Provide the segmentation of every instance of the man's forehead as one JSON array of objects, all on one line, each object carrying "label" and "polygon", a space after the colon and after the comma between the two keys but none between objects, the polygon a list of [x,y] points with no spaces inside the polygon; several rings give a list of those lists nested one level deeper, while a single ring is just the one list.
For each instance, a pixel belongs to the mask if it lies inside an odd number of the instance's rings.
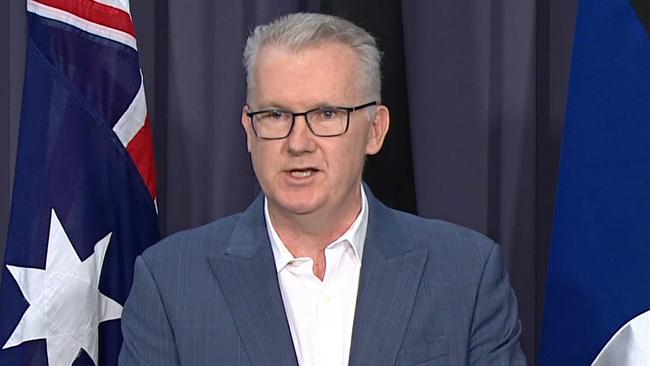
[{"label": "man's forehead", "polygon": [[[255,81],[252,93],[258,105],[266,104],[282,107],[283,95],[295,100],[295,90],[302,90],[304,99],[310,101],[307,105],[311,108],[315,103],[326,104],[349,104],[351,99],[358,93],[358,88],[352,87],[358,78],[356,56],[350,47],[339,42],[323,42],[313,46],[296,50],[282,45],[266,45],[261,51],[254,77]],[[333,52],[333,54],[317,55],[313,52]],[[278,84],[286,86],[279,88]]]},{"label": "man's forehead", "polygon": [[294,69],[289,72],[297,71],[302,67],[311,71],[317,71],[321,72],[330,71],[334,73],[340,73],[344,67],[349,70],[357,70],[360,65],[360,58],[353,48],[346,44],[335,41],[324,41],[312,45],[298,48],[292,48],[286,45],[274,44],[265,45],[260,51],[254,70],[254,76],[263,77],[264,72],[269,65],[280,66],[289,63]]}]

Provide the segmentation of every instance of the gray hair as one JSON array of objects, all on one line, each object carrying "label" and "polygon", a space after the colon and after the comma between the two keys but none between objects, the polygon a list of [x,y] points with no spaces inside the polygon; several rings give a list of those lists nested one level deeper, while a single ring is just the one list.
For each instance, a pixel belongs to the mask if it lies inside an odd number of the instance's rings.
[{"label": "gray hair", "polygon": [[331,15],[308,13],[296,13],[283,16],[266,25],[258,25],[248,37],[243,56],[247,77],[247,99],[249,103],[255,86],[255,70],[258,54],[265,45],[277,45],[286,47],[296,52],[327,42],[338,42],[348,46],[357,54],[360,62],[361,91],[371,98],[379,103],[381,96],[381,77],[380,68],[381,54],[377,47],[375,38],[365,30],[349,21]]}]

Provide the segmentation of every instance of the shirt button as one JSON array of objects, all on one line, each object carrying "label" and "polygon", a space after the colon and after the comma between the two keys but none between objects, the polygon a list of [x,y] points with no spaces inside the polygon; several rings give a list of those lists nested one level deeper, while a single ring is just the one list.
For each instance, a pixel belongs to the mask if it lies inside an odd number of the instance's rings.
[{"label": "shirt button", "polygon": [[331,300],[330,296],[329,295],[325,295],[323,299],[323,300],[325,304],[329,304]]}]

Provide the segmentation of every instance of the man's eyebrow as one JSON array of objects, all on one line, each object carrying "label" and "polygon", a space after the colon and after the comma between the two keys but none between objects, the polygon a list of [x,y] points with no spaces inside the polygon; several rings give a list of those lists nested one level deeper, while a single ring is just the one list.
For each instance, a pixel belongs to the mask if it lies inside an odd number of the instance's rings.
[{"label": "man's eyebrow", "polygon": [[311,108],[309,109],[325,108],[338,107],[339,105],[335,103],[323,102],[322,102],[315,105]]},{"label": "man's eyebrow", "polygon": [[256,110],[281,110],[290,111],[292,110],[288,108],[279,103],[270,103],[266,102],[264,103],[260,103],[257,108]]},{"label": "man's eyebrow", "polygon": [[272,110],[280,110],[292,112],[299,113],[312,110],[321,108],[325,108],[340,107],[341,105],[335,103],[325,102],[320,102],[310,106],[309,108],[301,110],[297,110],[287,107],[281,103],[267,102],[259,103],[259,107],[256,108],[255,111]]},{"label": "man's eyebrow", "polygon": [[319,102],[319,103],[312,105],[309,108],[298,112],[301,112],[319,109],[322,108],[332,108],[339,107],[343,106],[341,104],[326,102]]}]

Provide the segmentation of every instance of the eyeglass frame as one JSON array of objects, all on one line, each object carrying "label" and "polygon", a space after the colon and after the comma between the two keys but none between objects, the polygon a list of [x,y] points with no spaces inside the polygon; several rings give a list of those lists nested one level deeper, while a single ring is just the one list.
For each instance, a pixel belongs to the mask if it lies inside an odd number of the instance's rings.
[{"label": "eyeglass frame", "polygon": [[[304,115],[307,126],[312,134],[318,137],[336,137],[344,134],[349,130],[350,114],[353,112],[372,106],[378,105],[377,101],[372,101],[367,103],[351,107],[335,106],[319,107],[308,110],[304,112],[294,112],[279,108],[273,108],[250,112],[246,112],[246,115],[251,119],[251,125],[256,137],[265,140],[278,140],[286,138],[290,135],[295,125],[296,117]],[[347,113],[345,129],[340,133],[332,135],[322,135],[315,133],[307,117],[308,114],[319,110],[325,109],[327,108],[345,110]],[[292,120],[290,127],[286,135],[281,137],[263,137],[259,136],[255,128],[255,122],[252,118],[256,115],[264,113],[273,112],[274,110],[291,114]]]}]

